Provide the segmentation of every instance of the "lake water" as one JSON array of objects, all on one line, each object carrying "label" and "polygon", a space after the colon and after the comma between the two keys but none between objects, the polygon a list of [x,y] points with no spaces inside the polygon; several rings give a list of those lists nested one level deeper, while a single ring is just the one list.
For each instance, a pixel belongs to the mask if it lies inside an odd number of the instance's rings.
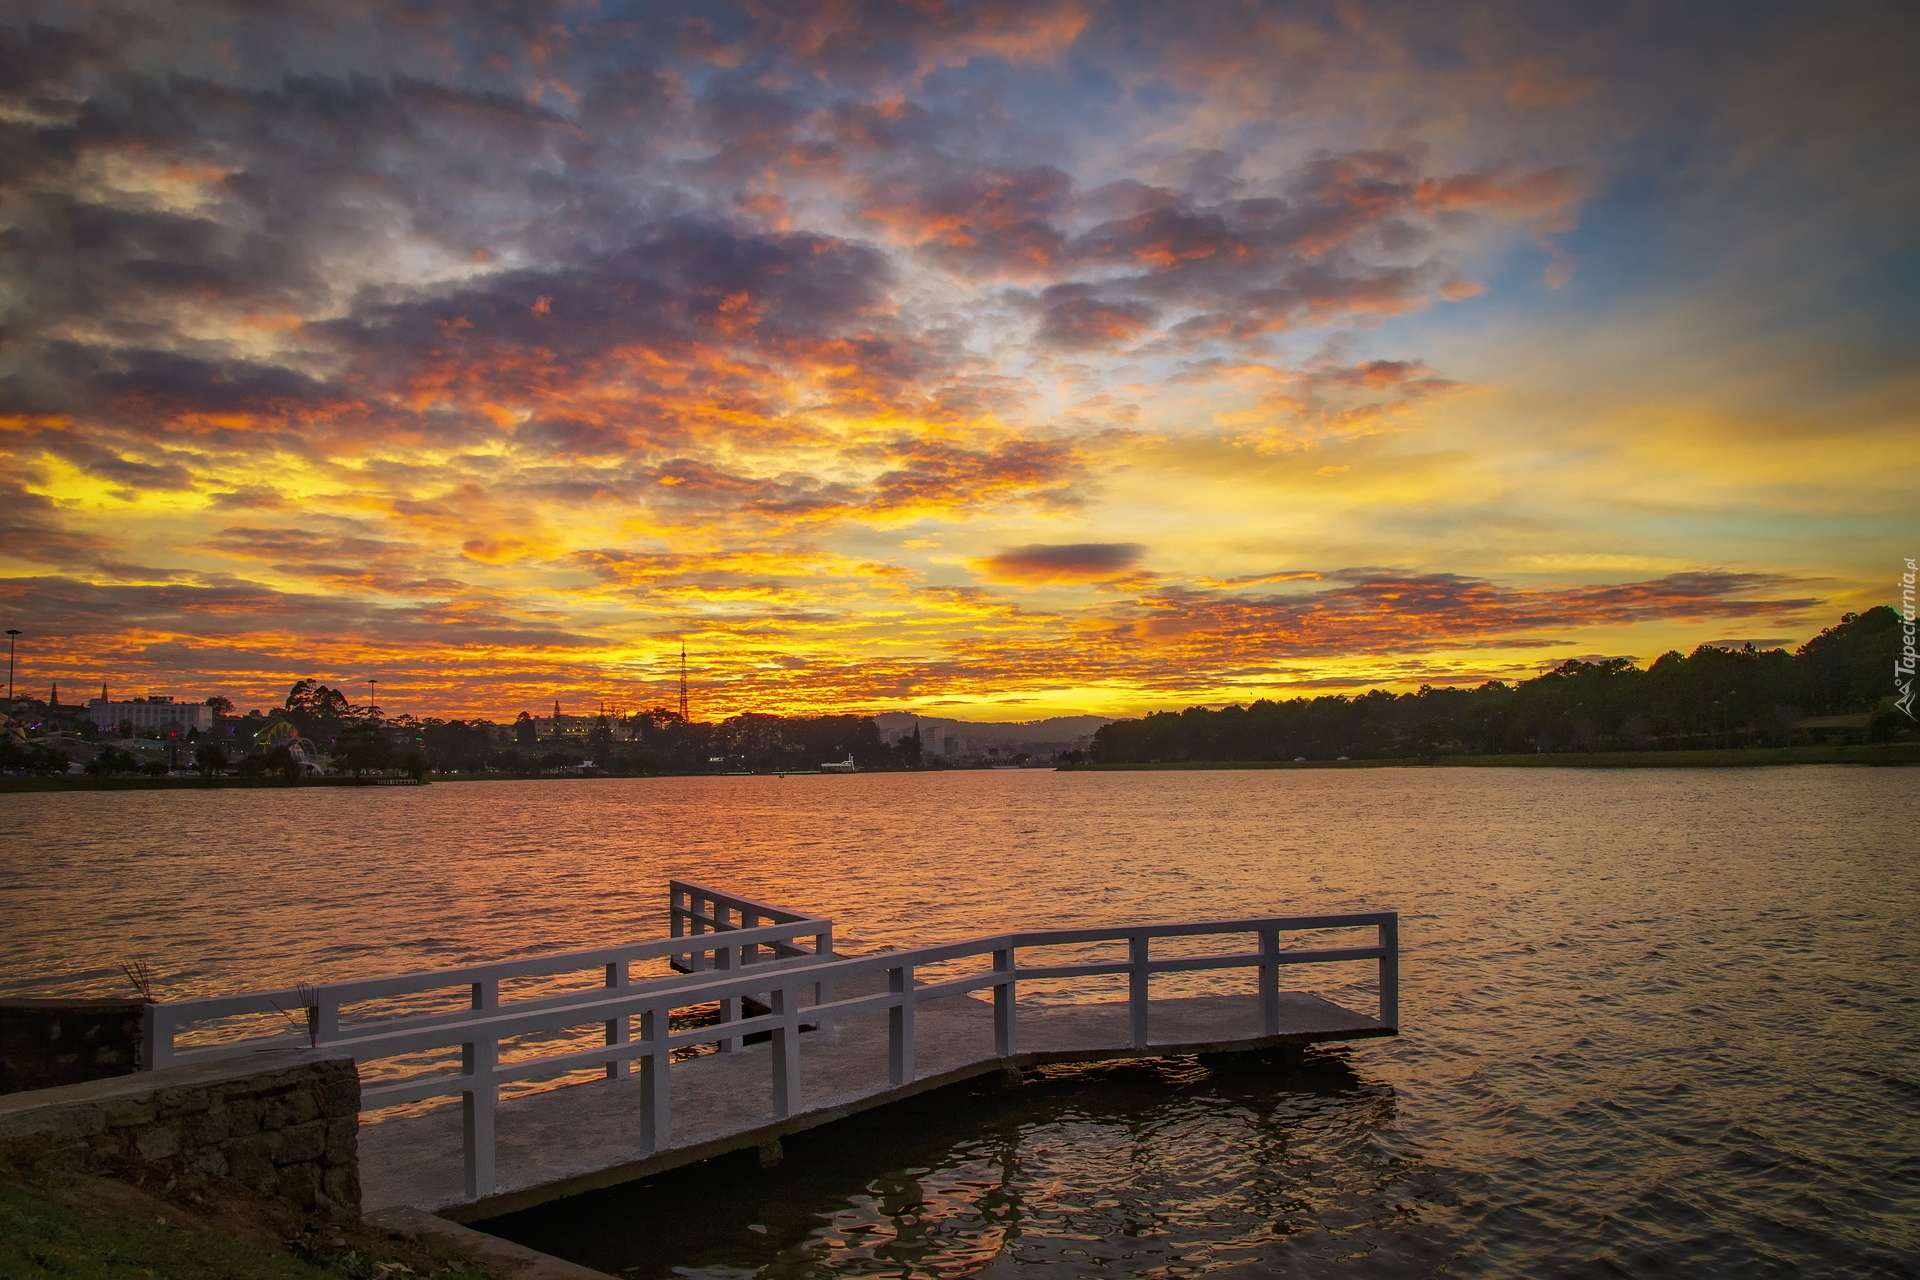
[{"label": "lake water", "polygon": [[506,1220],[499,1229],[609,1271],[648,1276],[1541,1275],[1915,1275],[1920,1268],[1920,870],[1912,769],[1787,768],[1714,771],[1396,769],[1104,774],[1033,772],[449,784],[418,788],[0,795],[0,990],[13,995],[124,988],[118,961],[144,957],[167,995],[184,996],[591,945],[660,932],[666,878],[675,874],[834,916],[845,949],[1079,922],[1388,908],[1403,913],[1402,1037],[1318,1052],[1296,1071],[1256,1060],[1051,1071],[1016,1090],[950,1093],[792,1141],[779,1169],[733,1164]]}]

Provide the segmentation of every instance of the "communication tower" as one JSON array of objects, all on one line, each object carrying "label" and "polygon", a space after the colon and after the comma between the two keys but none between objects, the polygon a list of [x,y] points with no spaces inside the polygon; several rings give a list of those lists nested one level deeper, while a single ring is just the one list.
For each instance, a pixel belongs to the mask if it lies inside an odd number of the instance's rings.
[{"label": "communication tower", "polygon": [[683,723],[689,722],[689,699],[686,649],[683,641],[681,649],[680,662],[680,669],[679,710]]}]

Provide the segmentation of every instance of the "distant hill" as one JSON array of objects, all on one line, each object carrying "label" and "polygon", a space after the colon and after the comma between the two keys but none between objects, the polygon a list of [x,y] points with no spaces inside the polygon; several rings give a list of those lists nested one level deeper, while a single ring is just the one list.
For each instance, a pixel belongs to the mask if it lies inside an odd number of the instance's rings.
[{"label": "distant hill", "polygon": [[1023,746],[1042,743],[1065,743],[1093,733],[1112,722],[1112,718],[1088,715],[1053,717],[1036,721],[1015,723],[981,722],[900,712],[878,714],[873,717],[883,737],[889,740],[911,730],[916,723],[922,726],[923,733],[935,729],[964,738],[971,743],[982,746],[992,745]]}]

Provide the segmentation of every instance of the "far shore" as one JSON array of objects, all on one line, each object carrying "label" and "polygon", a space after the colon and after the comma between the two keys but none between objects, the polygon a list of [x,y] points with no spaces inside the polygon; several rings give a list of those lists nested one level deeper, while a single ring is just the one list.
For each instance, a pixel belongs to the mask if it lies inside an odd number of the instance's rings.
[{"label": "far shore", "polygon": [[1211,762],[1097,763],[1059,765],[1061,771],[1249,770],[1258,769],[1348,769],[1430,767],[1595,768],[1713,768],[1821,764],[1868,765],[1920,765],[1920,743],[1648,751],[1579,752],[1345,759],[1272,760]]},{"label": "far shore", "polygon": [[[1920,743],[1666,751],[1506,754],[1384,758],[1035,765],[1026,768],[1076,772],[1472,767],[1489,768],[1733,768],[1794,765],[1920,766]],[[330,777],[288,782],[280,779],[118,776],[0,776],[0,792],[268,789],[403,786],[425,785],[409,779]],[[430,775],[426,782],[577,781],[623,776],[656,777],[777,776],[769,774],[663,774],[647,775],[486,773]],[[910,771],[932,773],[988,772],[972,768]],[[890,774],[908,770],[873,770]]]}]

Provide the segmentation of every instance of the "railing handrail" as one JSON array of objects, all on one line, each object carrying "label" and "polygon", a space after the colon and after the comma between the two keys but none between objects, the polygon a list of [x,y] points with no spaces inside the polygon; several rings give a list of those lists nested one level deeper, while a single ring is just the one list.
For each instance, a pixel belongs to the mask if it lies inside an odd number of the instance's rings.
[{"label": "railing handrail", "polygon": [[[630,988],[582,988],[560,1005],[527,1000],[532,1009],[497,1006],[440,1013],[432,1025],[373,1024],[362,1031],[329,1036],[322,1044],[371,1059],[464,1043],[478,1033],[492,1033],[497,1040],[642,1013],[651,1007],[678,1008],[761,993],[773,985],[797,987],[980,956],[1018,947],[1076,945],[1154,938],[1378,926],[1398,920],[1396,912],[1315,916],[1254,917],[1227,920],[1021,931],[807,964],[786,965],[771,971],[732,970],[724,979],[711,976],[713,971],[664,977]],[[1173,957],[1148,962],[1148,972],[1161,973],[1258,966],[1266,960],[1263,952],[1221,956]],[[1013,977],[1031,979],[1125,973],[1135,967],[1129,960],[1013,969]],[[1384,948],[1378,947],[1276,951],[1278,965],[1380,959]],[[255,1050],[265,1039],[278,1043],[294,1039],[284,1034],[258,1040],[230,1042],[174,1052],[173,1060],[180,1063],[226,1057]],[[991,971],[952,983],[974,983],[973,988],[955,986],[941,995],[992,985],[1004,980]],[[728,946],[749,945],[768,929],[728,931]],[[683,939],[659,943],[658,955],[687,948]],[[206,1002],[182,1002],[152,1006],[170,1012]],[[834,1001],[809,1007],[809,1013],[833,1011]],[[538,1066],[539,1058],[514,1063],[515,1068]],[[237,1013],[273,1011],[270,1007],[234,1009]],[[708,1040],[724,1034],[700,1028]]]},{"label": "railing handrail", "polygon": [[[623,972],[609,975],[609,986],[627,987],[626,965],[638,961],[686,956],[690,947],[683,937],[671,936],[533,956],[272,990],[149,1004],[145,1044],[148,1067],[226,1056],[300,1041],[307,1037],[281,1032],[182,1051],[175,1048],[174,1038],[182,1026],[246,1015],[291,1014],[314,1007],[328,1043],[338,1038],[340,1010],[367,1001],[469,986],[477,1009],[497,1006],[499,982],[616,965]],[[677,925],[682,893],[691,892],[774,918],[772,923],[747,929],[721,923],[697,936],[726,933],[729,946],[767,947],[775,956],[808,954],[793,941],[812,934],[830,949],[831,921],[827,918],[730,895],[691,881],[670,881],[670,913]],[[410,1030],[424,1022],[445,1025],[462,1010],[375,1019],[374,1024],[390,1030]],[[568,993],[510,1002],[554,1008],[595,996],[602,988],[584,987]]]},{"label": "railing handrail", "polygon": [[826,918],[715,889],[702,883],[674,878],[668,881],[670,910],[676,913],[683,911],[680,903],[683,896],[705,898],[738,909],[748,909],[767,916],[775,923],[821,920]]}]

